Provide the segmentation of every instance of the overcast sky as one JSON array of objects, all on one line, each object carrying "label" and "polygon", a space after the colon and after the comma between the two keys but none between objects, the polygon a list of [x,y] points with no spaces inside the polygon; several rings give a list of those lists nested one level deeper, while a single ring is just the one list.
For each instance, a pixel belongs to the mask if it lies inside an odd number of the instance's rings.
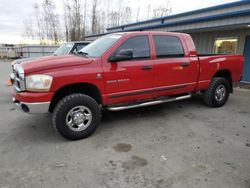
[{"label": "overcast sky", "polygon": [[[24,32],[23,20],[31,15],[33,10],[33,6],[36,2],[40,4],[43,0],[0,0],[0,43],[19,43],[23,40],[22,36]],[[180,0],[170,0],[172,8],[172,14],[174,14],[202,8],[222,4],[232,2],[238,0]],[[141,10],[145,8],[143,5],[151,4],[152,6],[156,5],[160,5],[163,0],[123,0],[124,3],[126,3],[132,7],[137,7],[141,5]],[[57,8],[59,14],[62,14],[62,0],[53,0],[56,4]]]}]

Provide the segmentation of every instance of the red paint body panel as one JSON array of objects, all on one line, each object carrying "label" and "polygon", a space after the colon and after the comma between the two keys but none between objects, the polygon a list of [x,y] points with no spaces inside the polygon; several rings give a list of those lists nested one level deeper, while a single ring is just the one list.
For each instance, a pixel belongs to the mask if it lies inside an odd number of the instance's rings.
[{"label": "red paint body panel", "polygon": [[47,102],[51,101],[53,96],[54,96],[54,92],[34,93],[36,92],[25,92],[17,93],[13,88],[12,92],[12,96],[16,99],[15,100],[28,103],[46,102]]},{"label": "red paint body panel", "polygon": [[[137,95],[131,95],[130,94],[135,92],[142,91],[149,88],[153,88],[154,80],[154,71],[143,71],[142,68],[144,66],[153,66],[154,62],[151,56],[151,59],[143,60],[123,61],[116,63],[112,63],[108,62],[108,58],[112,55],[119,46],[129,38],[134,36],[143,35],[148,35],[143,33],[136,34],[126,35],[122,37],[119,41],[104,54],[102,58],[103,66],[103,82],[105,85],[105,92],[104,99],[107,103],[107,105],[119,103],[133,102],[134,101],[143,99],[152,98],[152,93],[143,94]],[[115,95],[122,95],[128,94],[130,96],[122,97],[112,97]],[[121,82],[118,83],[112,83],[113,79]],[[153,50],[150,44],[150,51],[152,55]]]},{"label": "red paint body panel", "polygon": [[54,69],[62,68],[67,69],[72,67],[73,66],[89,64],[92,60],[93,59],[89,59],[73,55],[65,55],[61,56],[50,56],[37,59],[31,61],[24,64],[22,64],[22,65],[25,70],[25,72],[28,76],[28,74],[43,71]]},{"label": "red paint body panel", "polygon": [[207,89],[209,85],[211,80],[216,73],[221,70],[229,70],[231,73],[232,81],[235,82],[240,81],[240,80],[242,76],[243,68],[244,57],[241,55],[214,55],[216,56],[199,57],[200,67],[200,71],[197,89],[195,90],[202,90]]},{"label": "red paint body panel", "polygon": [[[227,70],[231,72],[232,77],[232,81],[236,82],[240,80],[242,76],[243,64],[244,59],[242,55],[225,55],[205,56],[199,57],[192,39],[190,35],[178,33],[156,32],[131,32],[123,34],[119,40],[99,58],[88,58],[72,55],[44,58],[22,65],[26,75],[37,74],[45,74],[53,76],[53,81],[51,91],[47,93],[33,93],[29,92],[13,93],[17,100],[28,102],[44,102],[50,100],[53,96],[54,92],[65,86],[78,83],[88,83],[96,86],[99,90],[102,96],[103,106],[114,105],[120,103],[130,103],[140,100],[151,99],[157,97],[193,92],[207,89],[214,75],[220,70]],[[114,63],[108,62],[108,59],[123,42],[130,38],[139,35],[145,35],[149,38],[151,58],[146,60],[142,60],[122,61]],[[153,35],[168,35],[178,37],[182,44],[184,50],[185,56],[176,58],[163,58],[157,59],[153,39]],[[151,66],[152,70],[142,70],[142,66]],[[101,79],[97,78],[97,74],[101,74]],[[189,66],[182,66],[183,63],[187,63]]]}]

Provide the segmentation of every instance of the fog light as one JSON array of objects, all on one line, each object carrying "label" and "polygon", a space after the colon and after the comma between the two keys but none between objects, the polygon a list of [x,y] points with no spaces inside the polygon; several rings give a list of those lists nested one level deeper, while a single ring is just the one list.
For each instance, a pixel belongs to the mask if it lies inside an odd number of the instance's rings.
[{"label": "fog light", "polygon": [[27,105],[23,104],[21,104],[21,108],[24,112],[28,113],[30,111]]}]

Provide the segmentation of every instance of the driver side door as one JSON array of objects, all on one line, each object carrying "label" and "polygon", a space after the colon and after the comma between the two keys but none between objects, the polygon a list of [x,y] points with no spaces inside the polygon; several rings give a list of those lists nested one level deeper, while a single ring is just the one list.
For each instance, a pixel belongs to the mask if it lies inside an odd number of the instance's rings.
[{"label": "driver side door", "polygon": [[103,63],[103,79],[105,87],[106,93],[106,97],[108,102],[113,104],[118,103],[124,103],[133,101],[137,101],[139,99],[144,99],[152,97],[150,90],[153,86],[154,72],[153,65],[153,61],[151,58],[151,54],[149,38],[147,35],[137,35],[126,39],[115,51],[113,54],[114,55],[123,50],[132,50],[133,56],[131,60],[126,60],[114,62],[108,62],[108,60]]}]

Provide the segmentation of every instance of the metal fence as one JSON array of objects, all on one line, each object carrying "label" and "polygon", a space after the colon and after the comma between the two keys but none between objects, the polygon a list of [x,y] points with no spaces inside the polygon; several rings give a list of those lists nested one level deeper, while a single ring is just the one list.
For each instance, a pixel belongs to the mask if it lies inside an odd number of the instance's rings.
[{"label": "metal fence", "polygon": [[10,47],[0,46],[0,57],[3,58],[18,58],[22,57],[26,58],[31,57],[38,57],[51,55],[59,46],[57,45],[27,45],[23,46],[18,46]]}]

